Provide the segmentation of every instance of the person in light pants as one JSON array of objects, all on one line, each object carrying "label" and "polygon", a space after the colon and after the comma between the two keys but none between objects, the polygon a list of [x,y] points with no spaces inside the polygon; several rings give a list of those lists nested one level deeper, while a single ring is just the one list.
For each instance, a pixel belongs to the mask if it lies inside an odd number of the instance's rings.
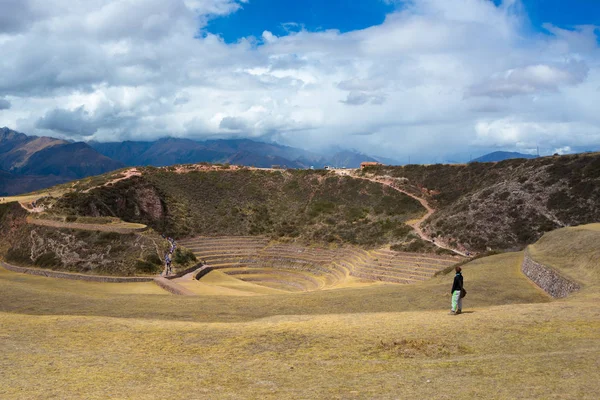
[{"label": "person in light pants", "polygon": [[456,273],[451,291],[452,297],[452,306],[450,314],[455,315],[462,313],[462,303],[461,292],[463,288],[463,277],[461,273],[461,267],[457,266],[455,269]]}]

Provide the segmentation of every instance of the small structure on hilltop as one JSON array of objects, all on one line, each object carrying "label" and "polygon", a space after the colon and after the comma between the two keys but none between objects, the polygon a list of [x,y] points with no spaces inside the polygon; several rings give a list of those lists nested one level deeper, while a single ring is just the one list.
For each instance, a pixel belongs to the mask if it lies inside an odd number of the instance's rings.
[{"label": "small structure on hilltop", "polygon": [[364,169],[365,167],[374,166],[380,166],[384,165],[378,162],[362,162],[360,165],[361,169]]}]

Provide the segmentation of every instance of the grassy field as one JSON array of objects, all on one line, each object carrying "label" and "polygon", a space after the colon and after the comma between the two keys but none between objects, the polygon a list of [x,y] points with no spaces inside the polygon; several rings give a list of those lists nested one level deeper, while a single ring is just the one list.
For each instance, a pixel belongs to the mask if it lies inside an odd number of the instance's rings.
[{"label": "grassy field", "polygon": [[[553,301],[519,272],[523,253],[509,253],[473,261],[462,268],[468,293],[462,316],[448,316],[452,273],[418,285],[372,285],[306,293],[233,296],[225,289],[248,292],[255,289],[220,274],[209,274],[203,284],[211,288],[201,297],[179,297],[165,294],[151,283],[117,285],[62,281],[0,271],[0,398],[39,399],[104,399],[108,398],[177,399],[282,399],[336,399],[455,398],[457,394],[469,398],[562,398],[596,399],[600,391],[597,373],[600,363],[600,313],[594,283],[568,299]],[[535,259],[546,253],[541,240]],[[600,239],[600,229],[588,231]],[[580,278],[578,267],[573,267],[572,273]]]}]

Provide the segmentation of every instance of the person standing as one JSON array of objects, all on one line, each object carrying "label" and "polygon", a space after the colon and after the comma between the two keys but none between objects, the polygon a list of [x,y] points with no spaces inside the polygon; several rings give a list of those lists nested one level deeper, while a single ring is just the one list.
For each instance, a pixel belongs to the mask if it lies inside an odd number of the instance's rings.
[{"label": "person standing", "polygon": [[165,276],[167,276],[171,274],[172,272],[171,263],[171,259],[168,252],[165,255]]},{"label": "person standing", "polygon": [[463,293],[464,289],[463,277],[461,273],[461,267],[457,266],[455,269],[456,273],[454,279],[451,291],[452,299],[451,311],[450,314],[453,315],[459,315],[462,311],[462,297],[464,297]]}]

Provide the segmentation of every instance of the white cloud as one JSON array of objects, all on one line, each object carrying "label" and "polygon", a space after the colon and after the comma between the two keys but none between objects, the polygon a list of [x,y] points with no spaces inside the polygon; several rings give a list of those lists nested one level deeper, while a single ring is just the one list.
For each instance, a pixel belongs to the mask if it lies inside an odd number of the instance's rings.
[{"label": "white cloud", "polygon": [[520,1],[506,0],[500,7],[487,0],[413,0],[386,18],[384,24],[355,32],[289,30],[283,37],[265,30],[261,38],[246,38],[232,45],[202,30],[209,18],[240,11],[246,1],[222,0],[3,0],[3,9],[10,9],[10,19],[0,18],[0,99],[11,99],[2,112],[3,124],[31,134],[51,134],[95,140],[151,139],[166,135],[195,138],[238,136],[271,139],[302,147],[340,145],[401,159],[413,153],[413,160],[432,161],[472,146],[483,148],[530,146],[547,142],[548,150],[600,146],[600,119],[596,105],[600,100],[600,53],[596,28],[588,26],[567,30],[546,24],[546,33],[530,33]]},{"label": "white cloud", "polygon": [[532,65],[524,67],[511,69],[487,81],[471,86],[468,91],[468,95],[473,96],[508,97],[518,95],[529,95],[547,91],[557,91],[559,87],[569,85],[575,85],[584,82],[589,69],[585,62],[570,62],[559,66],[555,66],[543,64]]}]

